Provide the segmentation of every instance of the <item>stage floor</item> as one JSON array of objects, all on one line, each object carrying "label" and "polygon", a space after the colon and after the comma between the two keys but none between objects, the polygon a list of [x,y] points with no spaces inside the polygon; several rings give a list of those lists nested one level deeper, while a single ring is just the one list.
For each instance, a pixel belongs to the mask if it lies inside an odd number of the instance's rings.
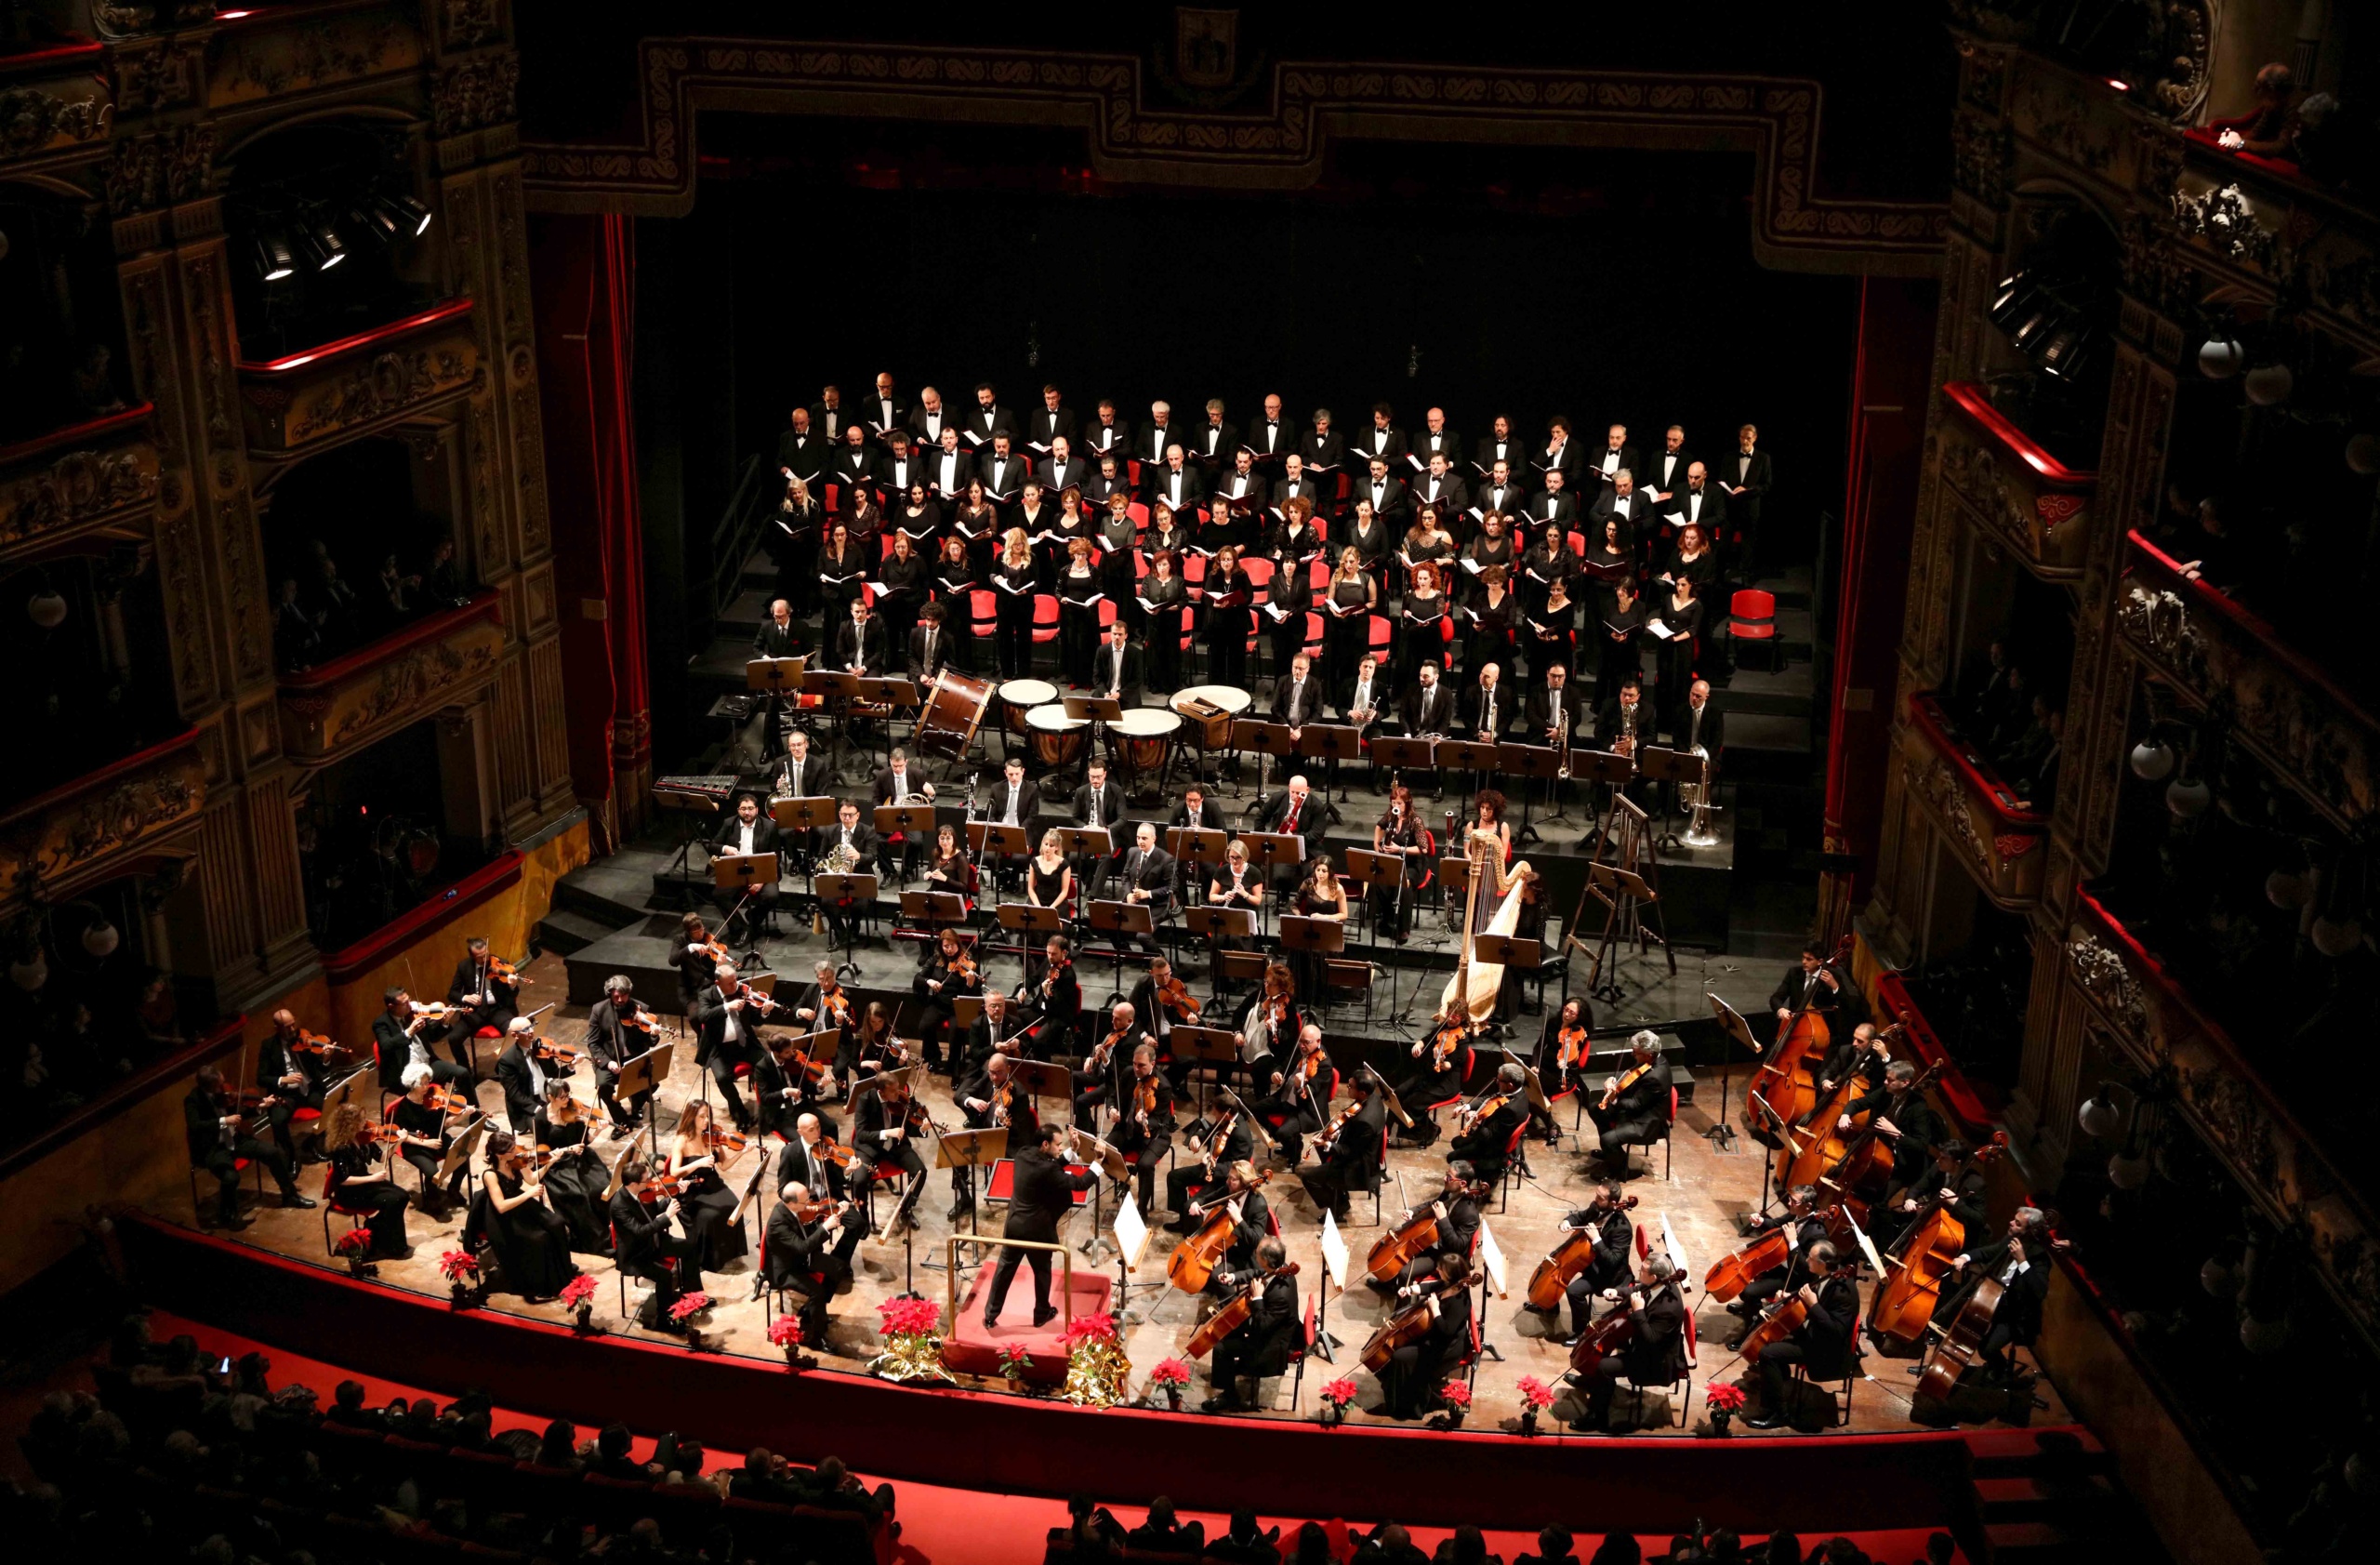
[{"label": "stage floor", "polygon": [[[1527,1150],[1535,1179],[1514,1185],[1507,1210],[1488,1212],[1487,1224],[1506,1260],[1511,1296],[1494,1299],[1482,1318],[1487,1340],[1502,1355],[1480,1365],[1471,1425],[1492,1428],[1517,1418],[1519,1376],[1554,1380],[1567,1368],[1567,1354],[1547,1336],[1562,1325],[1526,1309],[1520,1301],[1532,1267],[1553,1243],[1563,1214],[1587,1200],[1593,1177],[1591,1160],[1567,1134],[1558,1151],[1532,1142]],[[1715,1088],[1684,1109],[1673,1143],[1626,1187],[1641,1200],[1633,1214],[1653,1244],[1669,1243],[1693,1280],[1739,1245],[1739,1223],[1762,1199],[1762,1148],[1740,1137],[1733,1153],[1717,1152],[1703,1136],[1718,1097]],[[878,1349],[876,1306],[910,1283],[930,1298],[945,1300],[950,1286],[941,1266],[949,1235],[968,1226],[948,1220],[948,1174],[936,1173],[916,1206],[919,1224],[911,1249],[870,1240],[856,1253],[853,1285],[833,1303],[829,1340],[817,1346],[825,1368],[860,1371]],[[1122,1284],[1117,1296],[1136,1391],[1158,1359],[1181,1353],[1203,1309],[1201,1301],[1165,1287],[1165,1260],[1175,1237],[1158,1227],[1140,1267],[1127,1278],[1104,1250],[1104,1274]],[[1329,1300],[1322,1318],[1342,1344],[1334,1363],[1310,1362],[1298,1409],[1311,1414],[1318,1385],[1352,1373],[1363,1388],[1354,1417],[1381,1401],[1378,1388],[1355,1364],[1362,1343],[1389,1312],[1383,1295],[1363,1285]],[[774,1360],[748,1258],[708,1279],[716,1303],[706,1330],[726,1351]],[[1911,1360],[1871,1357],[1853,1400],[1851,1431],[1910,1430]],[[440,1298],[448,1292],[436,1261],[456,1240],[460,1219],[435,1225],[417,1210],[409,1214],[413,1259],[379,1265],[380,1282]],[[268,1200],[235,1240],[326,1267],[321,1213],[282,1210]],[[1286,1241],[1309,1291],[1323,1278],[1320,1215],[1285,1169],[1267,1187]],[[1712,1378],[1738,1381],[1748,1373],[1723,1346],[1737,1321],[1692,1291],[1700,1342],[1695,1375],[1694,1419],[1699,1421],[1703,1388]],[[1381,1216],[1394,1223],[1404,1202],[1435,1194],[1445,1165],[1443,1149],[1395,1149]],[[579,1266],[605,1281],[595,1296],[597,1320],[612,1330],[635,1333],[638,1328],[616,1318],[619,1296],[608,1261],[581,1254]],[[688,1048],[659,1096],[664,1131],[698,1085]],[[1367,1201],[1358,1200],[1343,1237],[1357,1264],[1379,1232]],[[487,1307],[558,1321],[568,1319],[559,1305],[529,1306],[511,1294],[493,1295]],[[530,965],[539,993],[555,993],[562,980],[560,959],[548,955]],[[1075,1216],[1066,1234],[1078,1272],[1093,1265],[1078,1249],[1091,1235],[1087,1211]],[[1291,1378],[1261,1386],[1265,1405],[1280,1415],[1292,1410]],[[2045,1378],[2037,1419],[2061,1422],[2069,1416]],[[932,1079],[927,1096],[939,1119],[955,1123],[945,1082]],[[581,1012],[567,1010],[544,1024],[557,1036],[575,1039]],[[749,1152],[724,1172],[733,1186],[750,1175]],[[997,1233],[1002,1212],[984,1205],[977,1227]],[[190,1223],[194,1214],[177,1199],[160,1215]],[[321,1174],[302,1170],[300,1188],[318,1195]],[[1103,1197],[1102,1227],[1113,1220],[1113,1204]],[[1657,1393],[1647,1411],[1657,1420],[1663,1410]],[[492,1081],[484,1094],[501,1104]]]}]

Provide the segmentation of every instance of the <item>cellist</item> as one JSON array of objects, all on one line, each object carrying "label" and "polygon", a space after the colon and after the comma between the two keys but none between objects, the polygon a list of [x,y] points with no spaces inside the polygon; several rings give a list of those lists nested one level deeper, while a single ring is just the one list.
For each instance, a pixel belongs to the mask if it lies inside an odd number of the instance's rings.
[{"label": "cellist", "polygon": [[1194,1232],[1197,1225],[1189,1215],[1190,1200],[1217,1179],[1217,1172],[1246,1163],[1253,1157],[1256,1133],[1249,1116],[1238,1111],[1228,1100],[1219,1096],[1210,1107],[1209,1117],[1191,1126],[1185,1135],[1201,1147],[1201,1158],[1172,1169],[1167,1175],[1168,1204],[1174,1216],[1167,1226],[1177,1233]]},{"label": "cellist", "polygon": [[1887,1068],[1884,1086],[1852,1100],[1838,1118],[1837,1130],[1850,1132],[1858,1117],[1868,1114],[1872,1129],[1887,1138],[1893,1149],[1892,1186],[1903,1188],[1914,1184],[1927,1165],[1932,1145],[1943,1135],[1942,1123],[1914,1087],[1918,1070],[1912,1061],[1897,1059]]},{"label": "cellist", "polygon": [[1762,1384],[1762,1412],[1746,1422],[1754,1429],[1771,1429],[1786,1422],[1788,1364],[1804,1362],[1813,1379],[1823,1381],[1842,1378],[1855,1365],[1854,1338],[1859,1313],[1858,1290],[1847,1272],[1836,1270],[1837,1253],[1832,1242],[1822,1240],[1811,1246],[1804,1263],[1810,1278],[1795,1293],[1807,1309],[1806,1319],[1784,1340],[1767,1343],[1760,1350],[1758,1366]]},{"label": "cellist", "polygon": [[1617,1353],[1606,1353],[1597,1363],[1582,1415],[1569,1426],[1576,1432],[1606,1431],[1618,1380],[1624,1377],[1637,1386],[1671,1385],[1686,1375],[1685,1328],[1687,1311],[1681,1293],[1679,1270],[1664,1251],[1652,1251],[1640,1265],[1637,1282],[1606,1290],[1603,1296],[1634,1314],[1634,1325]]},{"label": "cellist", "polygon": [[2046,1214],[2029,1205],[2013,1214],[2003,1240],[1959,1256],[1953,1266],[1962,1286],[1943,1291],[1933,1319],[1946,1329],[1956,1320],[1978,1280],[1989,1278],[2001,1283],[2004,1293],[1980,1349],[1988,1380],[2005,1382],[2011,1371],[2006,1350],[2015,1346],[2031,1346],[2039,1331],[2050,1281],[2050,1260],[2054,1247]]},{"label": "cellist", "polygon": [[1565,1286],[1571,1331],[1560,1345],[1571,1346],[1591,1321],[1593,1297],[1619,1286],[1626,1280],[1635,1227],[1626,1214],[1622,1190],[1617,1183],[1606,1179],[1599,1184],[1589,1206],[1567,1214],[1560,1223],[1563,1230],[1593,1230],[1593,1261]]},{"label": "cellist", "polygon": [[1253,1406],[1253,1398],[1243,1400],[1239,1394],[1240,1382],[1282,1374],[1287,1370],[1300,1320],[1299,1293],[1294,1275],[1286,1268],[1286,1248],[1278,1239],[1267,1238],[1255,1247],[1248,1266],[1216,1272],[1210,1287],[1225,1293],[1247,1292],[1251,1296],[1249,1319],[1214,1346],[1210,1360],[1210,1379],[1216,1393],[1201,1405],[1207,1413],[1238,1411]]},{"label": "cellist", "polygon": [[1173,1225],[1181,1233],[1195,1233],[1220,1209],[1227,1215],[1232,1225],[1232,1238],[1223,1261],[1210,1277],[1207,1292],[1227,1297],[1232,1289],[1223,1280],[1225,1272],[1244,1271],[1253,1265],[1259,1246],[1272,1237],[1269,1204],[1258,1183],[1258,1172],[1250,1161],[1241,1160],[1229,1164],[1222,1190],[1206,1192],[1203,1200],[1190,1208],[1185,1225]]},{"label": "cellist", "polygon": [[[1784,1230],[1792,1239],[1786,1265],[1755,1276],[1726,1307],[1729,1312],[1749,1321],[1769,1299],[1796,1286],[1805,1275],[1809,1251],[1828,1239],[1827,1225],[1818,1214],[1816,1187],[1805,1184],[1791,1187],[1783,1213],[1754,1218],[1747,1227],[1747,1238],[1755,1238],[1774,1230]],[[1728,1344],[1731,1350],[1739,1344],[1749,1327],[1739,1329]]]},{"label": "cellist", "polygon": [[[1427,1203],[1408,1210],[1392,1228],[1402,1229],[1421,1216],[1434,1217],[1436,1225],[1436,1250],[1469,1260],[1481,1225],[1473,1165],[1461,1160],[1448,1160],[1444,1188]],[[1395,1280],[1395,1286],[1403,1289],[1430,1275],[1431,1258],[1426,1253],[1407,1263]]]},{"label": "cellist", "polygon": [[1466,1250],[1449,1246],[1435,1254],[1416,1257],[1414,1277],[1404,1288],[1415,1296],[1428,1292],[1435,1300],[1435,1319],[1421,1338],[1395,1348],[1382,1380],[1386,1399],[1381,1412],[1400,1421],[1419,1416],[1424,1402],[1436,1395],[1449,1362],[1460,1362],[1469,1350],[1473,1308],[1469,1290],[1473,1278]]},{"label": "cellist", "polygon": [[1961,1137],[1946,1136],[1931,1148],[1936,1177],[1921,1180],[1895,1192],[1871,1220],[1871,1236],[1881,1248],[1893,1248],[1929,1204],[1948,1212],[1967,1234],[1980,1231],[1987,1219],[1988,1175],[1979,1164],[1972,1160],[1972,1148]]}]

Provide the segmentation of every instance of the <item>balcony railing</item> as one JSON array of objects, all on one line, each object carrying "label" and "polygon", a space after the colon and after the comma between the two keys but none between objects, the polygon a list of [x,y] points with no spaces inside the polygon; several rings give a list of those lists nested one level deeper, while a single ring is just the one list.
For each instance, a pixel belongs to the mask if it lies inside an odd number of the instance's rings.
[{"label": "balcony railing", "polygon": [[473,301],[461,298],[436,305],[384,325],[277,358],[238,362],[249,445],[259,453],[292,453],[377,428],[467,393],[483,381],[486,372],[468,321]]},{"label": "balcony railing", "polygon": [[0,449],[0,559],[23,548],[48,548],[63,538],[86,530],[122,524],[152,503],[159,486],[159,460],[151,431],[152,404],[143,403],[115,413],[87,419]]},{"label": "balcony railing", "polygon": [[437,614],[335,660],[280,680],[280,710],[284,744],[292,758],[310,764],[341,759],[468,694],[495,674],[503,643],[499,597],[489,591],[460,607]]},{"label": "balcony railing", "polygon": [[2049,579],[2076,579],[2082,575],[2096,474],[2069,469],[1991,405],[1985,387],[1970,382],[1950,382],[1943,390],[1956,417],[1939,426],[1941,478],[1966,504],[1980,524],[2037,575]]},{"label": "balcony railing", "polygon": [[2135,531],[2127,536],[2126,571],[2118,600],[2118,630],[2134,653],[2189,699],[2202,706],[2222,702],[2234,716],[2228,737],[2246,745],[2338,827],[2351,830],[2380,806],[2380,723],[2318,665],[2286,643],[2274,627],[2196,577]]},{"label": "balcony railing", "polygon": [[76,884],[100,880],[137,855],[195,822],[205,798],[206,777],[194,728],[48,791],[0,816],[0,908],[34,895],[49,900]]},{"label": "balcony railing", "polygon": [[2305,1226],[2309,1250],[2345,1311],[2375,1346],[2380,1346],[2380,1274],[2368,1194],[2273,1088],[2268,1069],[2294,1068],[2287,1058],[2258,1062],[2193,1001],[2183,983],[2093,894],[2077,888],[2077,913],[2067,934],[2065,953],[2073,983],[2138,1070],[2171,1072],[2175,1106],[2277,1227]]},{"label": "balcony railing", "polygon": [[2003,908],[2022,911],[2040,901],[2048,817],[2023,806],[2012,787],[2001,778],[1980,749],[1960,733],[1934,696],[1921,693],[1911,699],[1904,753],[1912,791],[1937,823],[1962,849],[1962,856],[1988,896]]}]

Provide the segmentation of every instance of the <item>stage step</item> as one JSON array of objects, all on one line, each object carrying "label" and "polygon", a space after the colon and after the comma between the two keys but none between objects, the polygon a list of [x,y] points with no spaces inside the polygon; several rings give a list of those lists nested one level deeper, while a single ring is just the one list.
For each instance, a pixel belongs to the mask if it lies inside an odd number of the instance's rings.
[{"label": "stage step", "polygon": [[647,850],[628,848],[608,858],[592,861],[556,882],[552,903],[559,909],[583,914],[611,933],[642,921],[654,910],[649,905],[653,881],[653,861],[660,856]]},{"label": "stage step", "polygon": [[771,593],[766,588],[751,587],[741,591],[722,607],[718,623],[718,631],[726,636],[739,635],[748,643],[749,637],[768,617]]},{"label": "stage step", "polygon": [[557,908],[539,922],[536,941],[540,948],[566,957],[582,950],[614,933],[615,926],[588,915]]}]

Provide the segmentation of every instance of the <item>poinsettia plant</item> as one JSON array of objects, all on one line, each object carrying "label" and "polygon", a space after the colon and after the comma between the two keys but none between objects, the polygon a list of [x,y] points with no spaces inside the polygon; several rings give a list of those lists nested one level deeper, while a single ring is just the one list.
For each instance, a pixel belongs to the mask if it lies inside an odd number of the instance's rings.
[{"label": "poinsettia plant", "polygon": [[1158,1362],[1151,1371],[1150,1381],[1152,1385],[1161,1386],[1185,1386],[1191,1383],[1193,1376],[1192,1367],[1183,1359],[1170,1358]]},{"label": "poinsettia plant", "polygon": [[1459,1410],[1467,1410],[1472,1404],[1473,1395],[1471,1386],[1464,1381],[1449,1381],[1440,1388],[1439,1397],[1443,1402]]},{"label": "poinsettia plant", "polygon": [[372,1246],[373,1237],[369,1228],[360,1227],[351,1229],[337,1240],[335,1249],[340,1256],[352,1257],[366,1253]]},{"label": "poinsettia plant", "polygon": [[590,1275],[583,1274],[571,1280],[564,1287],[559,1296],[560,1302],[566,1307],[575,1309],[590,1304],[598,1290],[597,1280]]},{"label": "poinsettia plant", "polygon": [[1517,1383],[1517,1388],[1526,1406],[1541,1410],[1552,1407],[1556,1399],[1555,1392],[1545,1381],[1534,1376],[1522,1376]]},{"label": "poinsettia plant", "polygon": [[787,1349],[799,1346],[803,1341],[803,1333],[798,1318],[790,1316],[778,1316],[768,1328],[768,1340],[774,1346]]},{"label": "poinsettia plant", "polygon": [[696,1292],[684,1294],[670,1306],[668,1314],[672,1320],[682,1322],[711,1306],[712,1301],[707,1293]]},{"label": "poinsettia plant", "polygon": [[441,1272],[451,1281],[461,1281],[479,1273],[479,1262],[476,1256],[468,1251],[451,1250],[442,1253],[439,1262]]},{"label": "poinsettia plant", "polygon": [[1745,1405],[1746,1396],[1741,1386],[1734,1384],[1714,1381],[1705,1390],[1706,1406],[1713,1411],[1730,1412],[1739,1411]]},{"label": "poinsettia plant", "polygon": [[933,1301],[919,1297],[894,1297],[879,1305],[880,1333],[885,1336],[929,1335],[939,1330],[942,1313],[941,1306]]},{"label": "poinsettia plant", "polygon": [[1342,1409],[1354,1402],[1358,1395],[1358,1386],[1353,1379],[1342,1377],[1329,1383],[1322,1387],[1319,1394],[1324,1400]]},{"label": "poinsettia plant", "polygon": [[1116,1339],[1117,1332],[1113,1314],[1102,1312],[1076,1318],[1069,1326],[1064,1339],[1070,1346],[1080,1342]]}]

